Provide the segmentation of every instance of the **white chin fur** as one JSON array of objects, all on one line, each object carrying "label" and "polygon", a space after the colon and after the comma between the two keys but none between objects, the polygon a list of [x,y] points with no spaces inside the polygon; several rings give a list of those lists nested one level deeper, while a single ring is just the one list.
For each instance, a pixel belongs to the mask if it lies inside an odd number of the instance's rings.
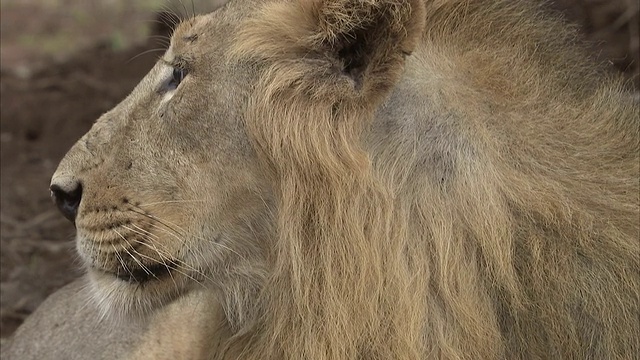
[{"label": "white chin fur", "polygon": [[129,320],[133,318],[143,318],[158,308],[169,303],[187,291],[188,284],[183,278],[175,276],[158,280],[154,280],[141,284],[121,280],[112,275],[89,269],[88,273],[89,281],[89,292],[91,300],[95,302],[100,310],[102,318],[110,318],[117,321],[122,320]]}]

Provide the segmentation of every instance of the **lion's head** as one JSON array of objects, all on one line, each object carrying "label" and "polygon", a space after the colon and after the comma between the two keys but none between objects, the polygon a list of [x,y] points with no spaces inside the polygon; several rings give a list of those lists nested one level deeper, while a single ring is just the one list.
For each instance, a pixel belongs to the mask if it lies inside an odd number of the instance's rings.
[{"label": "lion's head", "polygon": [[464,1],[319,0],[315,1],[233,2],[211,14],[185,20],[174,32],[169,49],[127,99],[103,116],[67,154],[53,177],[51,188],[59,207],[77,226],[77,249],[87,268],[94,296],[107,311],[126,315],[146,313],[198,287],[207,287],[219,297],[229,338],[221,341],[220,354],[243,354],[243,358],[421,358],[428,355],[451,358],[483,358],[597,355],[604,351],[628,355],[638,328],[626,314],[637,313],[637,253],[638,134],[631,104],[624,101],[616,81],[607,79],[572,43],[573,36],[554,20],[545,20],[533,6],[495,0],[487,7]]},{"label": "lion's head", "polygon": [[120,312],[144,312],[165,303],[198,284],[206,283],[224,287],[243,287],[247,283],[262,283],[266,269],[266,255],[272,233],[275,206],[272,181],[259,160],[244,123],[244,116],[256,79],[255,71],[245,65],[230,62],[228,54],[233,43],[233,36],[238,30],[238,10],[223,9],[210,15],[196,17],[184,22],[175,32],[170,48],[127,99],[100,118],[89,132],[75,144],[62,161],[52,180],[52,190],[65,215],[75,221],[77,232],[77,250],[86,264],[96,297],[110,310]]}]

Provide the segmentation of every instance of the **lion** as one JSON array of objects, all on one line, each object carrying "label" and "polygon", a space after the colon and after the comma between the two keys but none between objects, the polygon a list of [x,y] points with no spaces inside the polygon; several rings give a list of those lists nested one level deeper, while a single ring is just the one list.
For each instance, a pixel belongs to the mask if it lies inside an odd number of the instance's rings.
[{"label": "lion", "polygon": [[[83,285],[75,285],[26,324],[10,347],[23,358],[41,358],[64,351],[68,359],[88,358],[75,340],[98,337],[91,352],[132,358],[297,359],[631,359],[640,354],[639,295],[640,290],[639,135],[638,107],[622,80],[591,58],[570,27],[531,2],[504,0],[342,0],[264,1],[236,0],[210,14],[184,20],[174,32],[169,48],[129,97],[99,119],[63,158],[51,181],[52,194],[62,213],[76,224],[76,247],[88,273]],[[40,341],[31,353],[28,345],[39,331],[56,332],[56,341]],[[71,319],[51,310],[58,304],[77,314]]]}]

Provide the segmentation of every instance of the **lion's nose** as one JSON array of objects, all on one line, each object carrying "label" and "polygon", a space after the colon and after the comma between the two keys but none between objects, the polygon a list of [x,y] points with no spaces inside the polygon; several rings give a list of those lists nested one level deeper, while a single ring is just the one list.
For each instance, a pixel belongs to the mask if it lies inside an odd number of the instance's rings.
[{"label": "lion's nose", "polygon": [[82,187],[80,183],[75,181],[69,181],[65,182],[55,182],[50,185],[51,196],[58,208],[66,218],[75,223],[76,218],[82,195]]}]

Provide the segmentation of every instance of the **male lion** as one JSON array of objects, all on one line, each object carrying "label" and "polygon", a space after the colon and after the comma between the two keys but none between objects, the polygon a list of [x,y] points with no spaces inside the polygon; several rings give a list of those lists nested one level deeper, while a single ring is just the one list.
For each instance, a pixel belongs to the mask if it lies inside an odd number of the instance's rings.
[{"label": "male lion", "polygon": [[[184,21],[175,31],[168,51],[129,97],[101,118],[63,159],[50,184],[56,203],[77,228],[77,249],[89,273],[85,292],[75,283],[24,326],[10,350],[20,358],[118,356],[138,358],[287,359],[631,359],[639,354],[639,163],[640,140],[637,108],[617,77],[590,61],[570,30],[525,0],[353,0],[235,1],[213,13]],[[39,332],[56,333],[53,340],[33,340]],[[62,306],[73,314],[62,317],[50,310]]]}]

